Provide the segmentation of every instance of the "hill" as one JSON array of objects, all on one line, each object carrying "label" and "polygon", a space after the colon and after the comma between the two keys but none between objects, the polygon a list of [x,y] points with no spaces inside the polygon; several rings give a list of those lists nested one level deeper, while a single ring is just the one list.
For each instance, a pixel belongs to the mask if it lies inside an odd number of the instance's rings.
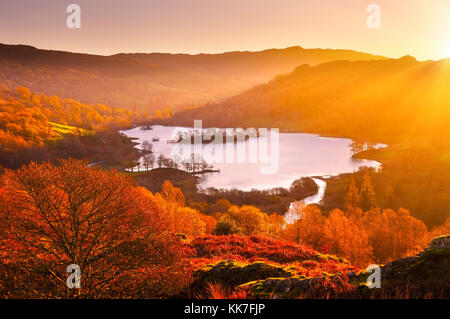
[{"label": "hill", "polygon": [[[0,174],[0,296],[7,298],[157,298],[165,297],[216,298],[276,298],[391,297],[407,298],[424,297],[449,298],[449,240],[450,220],[444,227],[428,232],[425,226],[421,227],[404,211],[386,211],[381,215],[375,210],[367,212],[331,212],[327,220],[322,218],[318,209],[311,206],[304,209],[305,217],[283,228],[284,220],[247,206],[228,208],[229,219],[220,214],[206,215],[186,206],[184,194],[167,180],[162,186],[161,192],[155,193],[137,186],[133,180],[114,170],[105,172],[98,167],[88,167],[85,162],[71,159],[40,163],[32,163],[15,170],[4,169]],[[381,290],[368,290],[366,286],[368,274],[364,269],[377,260],[359,258],[371,251],[364,228],[371,231],[371,245],[387,253],[381,262]],[[83,289],[74,293],[66,286],[66,266],[77,259],[81,269],[96,269],[85,274]],[[435,237],[424,251],[425,244]]]},{"label": "hill", "polygon": [[34,93],[24,86],[13,90],[3,87],[0,90],[0,149],[11,150],[28,146],[41,146],[49,140],[56,139],[68,134],[88,135],[95,130],[104,130],[110,128],[124,128],[129,127],[137,121],[146,119],[143,114],[130,110],[98,104],[86,104],[70,99],[63,99],[56,96],[48,96]]},{"label": "hill", "polygon": [[167,122],[171,124],[192,125],[194,119],[202,119],[204,126],[231,127],[277,127],[286,131],[291,130],[352,137],[357,140],[370,140],[390,142],[403,141],[420,136],[449,136],[450,108],[450,92],[447,87],[450,82],[450,60],[417,62],[413,57],[373,61],[335,61],[314,66],[302,65],[289,74],[278,76],[268,83],[260,85],[220,103],[178,113]]},{"label": "hill", "polygon": [[431,240],[430,245],[417,255],[401,258],[380,266],[380,289],[371,289],[367,288],[367,277],[373,273],[365,269],[359,270],[351,265],[344,259],[322,254],[305,246],[292,244],[284,241],[267,239],[260,237],[220,236],[207,236],[197,238],[188,244],[194,251],[193,260],[200,257],[207,258],[203,263],[208,263],[194,272],[191,290],[194,296],[206,298],[252,298],[260,299],[301,298],[448,298],[450,291],[450,236],[442,236]]},{"label": "hill", "polygon": [[27,87],[19,87],[14,91],[4,87],[0,91],[0,166],[11,168],[17,168],[32,161],[39,162],[61,158],[74,158],[83,159],[90,162],[108,162],[108,166],[134,166],[133,161],[140,157],[139,152],[134,148],[135,144],[128,138],[118,133],[115,129],[130,127],[134,122],[146,119],[141,113],[130,110],[98,104],[86,104],[70,99],[64,99],[54,96],[39,95],[31,92]]},{"label": "hill", "polygon": [[356,270],[349,262],[344,259],[320,253],[304,245],[300,245],[281,240],[277,240],[255,236],[243,236],[230,235],[226,236],[205,236],[196,238],[185,244],[194,252],[191,256],[191,262],[196,270],[193,274],[194,280],[190,288],[192,295],[210,298],[218,298],[211,294],[211,285],[222,287],[230,294],[235,293],[241,298],[245,296],[252,297],[250,291],[239,286],[270,278],[285,278],[289,277],[304,278],[325,278],[324,287],[326,286],[325,281],[330,284],[329,278],[336,274],[348,273]]},{"label": "hill", "polygon": [[255,85],[269,80],[275,75],[291,71],[297,66],[305,63],[314,64],[337,60],[362,60],[383,59],[383,57],[346,50],[304,49],[300,47],[267,50],[259,52],[231,52],[220,54],[200,54],[196,55],[155,53],[147,54],[118,54],[110,56],[102,56],[58,51],[42,50],[29,46],[0,44],[0,83],[9,87],[26,86],[35,92],[72,98],[87,103],[102,103],[108,105],[142,109],[153,111],[168,107],[178,109],[182,106],[189,106],[225,98],[241,92]]}]

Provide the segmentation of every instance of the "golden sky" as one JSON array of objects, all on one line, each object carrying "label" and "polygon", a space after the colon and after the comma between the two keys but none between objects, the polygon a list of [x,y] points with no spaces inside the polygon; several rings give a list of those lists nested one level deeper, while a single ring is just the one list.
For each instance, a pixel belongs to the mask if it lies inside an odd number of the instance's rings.
[{"label": "golden sky", "polygon": [[[0,2],[0,42],[11,44],[28,44],[42,48],[101,54],[111,54],[122,52],[212,53],[239,50],[261,50],[271,48],[282,48],[297,45],[307,48],[338,48],[351,49],[394,57],[410,54],[420,59],[438,59],[450,57],[450,0],[225,0],[56,0],[15,0]],[[71,2],[81,6],[81,29],[69,29],[66,25],[66,8]],[[368,29],[366,22],[369,15],[366,11],[368,4],[378,4],[381,9],[381,29]]]}]

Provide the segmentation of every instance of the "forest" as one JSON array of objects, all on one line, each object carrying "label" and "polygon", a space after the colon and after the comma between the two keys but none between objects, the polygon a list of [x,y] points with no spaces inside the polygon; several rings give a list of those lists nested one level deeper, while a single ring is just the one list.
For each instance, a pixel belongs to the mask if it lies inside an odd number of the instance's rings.
[{"label": "forest", "polygon": [[141,121],[150,121],[160,116],[170,116],[162,111],[146,117],[141,113],[99,104],[89,105],[70,99],[62,99],[56,96],[48,97],[43,94],[35,94],[25,87],[19,87],[14,90],[3,87],[0,91],[0,165],[11,168],[17,168],[32,161],[38,162],[53,161],[59,158],[78,158],[92,162],[109,161],[110,166],[116,164],[120,166],[129,165],[139,158],[139,152],[134,148],[135,144],[127,138],[116,131],[121,128],[127,128]]},{"label": "forest", "polygon": [[[177,113],[162,123],[182,125],[196,119],[203,119],[203,126],[278,127],[285,132],[308,132],[327,136],[351,138],[359,144],[387,143],[387,148],[375,149],[371,147],[353,150],[353,159],[373,159],[383,164],[383,170],[369,172],[375,189],[379,207],[385,208],[407,208],[415,216],[430,226],[441,225],[449,216],[450,194],[448,190],[450,154],[449,103],[450,64],[449,60],[431,61],[417,61],[414,57],[406,56],[399,59],[388,59],[373,61],[336,61],[315,66],[303,65],[296,68],[293,72],[275,77],[270,82],[256,86],[240,94],[213,105]],[[361,183],[365,172],[330,177],[322,206],[325,210],[344,209],[344,194],[353,177]]]},{"label": "forest", "polygon": [[[61,160],[55,164],[45,163],[40,164],[32,163],[17,170],[5,170],[0,179],[0,266],[2,273],[0,280],[0,294],[4,297],[75,297],[90,298],[103,297],[152,298],[188,295],[191,290],[204,293],[226,289],[232,295],[243,297],[248,293],[241,285],[203,288],[197,269],[208,272],[212,264],[220,268],[225,260],[233,259],[243,267],[263,267],[270,272],[277,269],[286,276],[292,272],[304,275],[331,273],[337,275],[343,270],[360,269],[370,263],[385,263],[423,250],[431,238],[448,233],[450,229],[450,219],[438,227],[429,228],[405,209],[381,209],[376,206],[368,177],[360,191],[351,183],[345,198],[345,210],[336,209],[326,214],[314,205],[298,209],[300,217],[295,223],[286,225],[282,215],[268,214],[255,207],[231,205],[225,210],[207,215],[187,206],[183,193],[166,180],[158,194],[137,186],[133,180],[114,171],[107,172],[77,160]],[[66,266],[74,261],[84,269],[84,287],[74,292],[66,287],[64,278]],[[341,276],[339,288],[325,288],[335,293],[358,294],[345,276]],[[438,288],[447,295],[449,287],[443,282]],[[429,285],[427,293],[435,293],[435,289]],[[290,266],[290,272],[280,269],[284,266]],[[43,279],[29,281],[35,275]],[[244,280],[251,281],[252,274]]]}]

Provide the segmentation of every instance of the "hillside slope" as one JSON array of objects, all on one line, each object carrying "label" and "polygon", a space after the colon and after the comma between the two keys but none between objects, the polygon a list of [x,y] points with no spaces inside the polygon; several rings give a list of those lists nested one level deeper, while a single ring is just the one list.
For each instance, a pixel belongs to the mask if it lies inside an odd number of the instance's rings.
[{"label": "hillside slope", "polygon": [[241,92],[255,85],[269,80],[275,75],[291,71],[297,66],[305,63],[314,64],[337,60],[360,60],[383,59],[383,57],[346,50],[305,49],[298,47],[283,49],[275,49],[258,52],[231,52],[220,54],[201,54],[197,55],[156,53],[148,54],[120,54],[109,56],[82,54],[58,51],[42,50],[29,46],[0,44],[0,83],[12,88],[25,85],[35,92],[75,99],[87,103],[100,103],[116,106],[144,109],[151,111],[168,107],[178,108],[218,100]]},{"label": "hillside slope", "polygon": [[[450,235],[433,238],[427,248],[417,255],[395,260],[385,265],[380,265],[380,289],[368,289],[367,280],[372,271],[363,270],[359,271],[343,259],[328,255],[321,254],[305,246],[290,244],[282,241],[270,240],[259,237],[222,236],[197,238],[190,244],[195,252],[194,258],[209,258],[210,263],[195,271],[191,291],[199,297],[216,298],[244,298],[269,299],[291,298],[448,298],[450,293]],[[214,295],[221,291],[220,296]]]},{"label": "hillside slope", "polygon": [[241,94],[219,103],[179,113],[167,123],[182,125],[192,125],[194,119],[202,119],[204,126],[233,127],[277,127],[283,130],[293,130],[344,136],[390,142],[427,134],[436,135],[449,134],[450,112],[450,91],[448,87],[450,80],[450,60],[418,62],[412,56],[399,59],[392,59],[376,61],[337,61],[314,66],[302,65],[289,74],[276,77],[268,83],[257,86]]}]

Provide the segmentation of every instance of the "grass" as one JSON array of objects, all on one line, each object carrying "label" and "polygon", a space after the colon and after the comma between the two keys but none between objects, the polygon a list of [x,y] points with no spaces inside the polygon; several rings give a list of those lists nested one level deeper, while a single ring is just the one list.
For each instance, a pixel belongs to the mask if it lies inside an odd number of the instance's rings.
[{"label": "grass", "polygon": [[80,128],[73,126],[65,125],[52,122],[49,122],[50,125],[53,133],[55,133],[55,138],[58,139],[63,137],[66,135],[90,135],[94,134],[94,132],[90,130]]},{"label": "grass", "polygon": [[[413,154],[415,148],[419,147],[426,148],[433,144],[428,140],[424,141],[413,141],[394,144],[386,148],[382,149],[374,149],[361,152],[353,156],[356,159],[368,159],[373,160],[386,164],[391,162],[402,155],[404,157]],[[434,158],[441,163],[450,164],[450,143],[440,143],[439,147],[435,148]]]}]

